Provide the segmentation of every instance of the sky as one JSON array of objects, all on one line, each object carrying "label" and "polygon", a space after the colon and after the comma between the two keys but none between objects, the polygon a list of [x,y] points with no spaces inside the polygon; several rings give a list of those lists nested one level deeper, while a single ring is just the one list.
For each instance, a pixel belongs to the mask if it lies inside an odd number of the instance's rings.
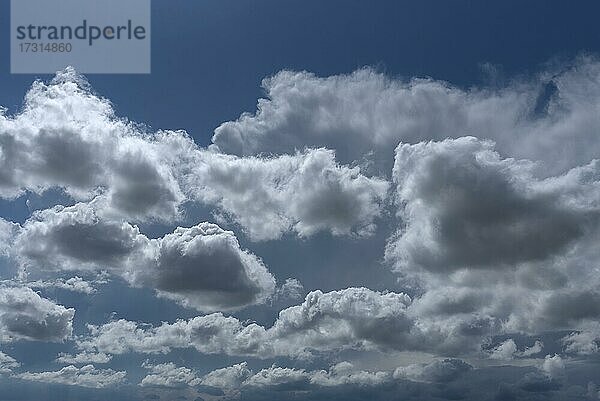
[{"label": "sky", "polygon": [[81,74],[70,67],[51,75],[9,74],[9,1],[0,3],[0,59],[0,400],[427,400],[600,400],[600,287],[598,242],[600,235],[600,34],[597,2],[529,1],[280,1],[152,1],[152,73],[145,75]]}]

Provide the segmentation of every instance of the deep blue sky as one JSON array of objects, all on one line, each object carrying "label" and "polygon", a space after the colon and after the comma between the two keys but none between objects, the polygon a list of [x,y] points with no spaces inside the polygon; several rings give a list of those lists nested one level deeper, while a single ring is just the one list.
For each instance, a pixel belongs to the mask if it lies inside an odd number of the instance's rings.
[{"label": "deep blue sky", "polygon": [[[378,0],[368,1],[346,0],[265,0],[251,1],[229,0],[152,0],[152,74],[147,76],[123,75],[89,75],[92,87],[115,103],[119,114],[150,125],[154,128],[184,128],[203,144],[207,143],[214,128],[224,121],[234,119],[243,111],[254,111],[257,97],[261,96],[260,80],[282,69],[308,70],[321,76],[349,72],[361,66],[375,66],[391,75],[410,76],[430,76],[464,86],[476,84],[487,78],[480,67],[483,62],[495,64],[506,77],[537,70],[540,64],[556,59],[568,59],[580,52],[600,52],[600,3],[596,1],[561,2],[555,1],[432,1]],[[12,110],[20,106],[23,94],[35,77],[30,75],[9,75],[9,0],[2,0],[0,10],[0,89],[0,104]]]}]

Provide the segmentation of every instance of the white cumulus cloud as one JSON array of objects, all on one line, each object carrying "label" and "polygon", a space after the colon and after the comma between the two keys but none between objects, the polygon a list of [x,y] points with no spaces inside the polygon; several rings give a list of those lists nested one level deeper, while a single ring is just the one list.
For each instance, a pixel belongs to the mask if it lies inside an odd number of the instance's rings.
[{"label": "white cumulus cloud", "polygon": [[75,310],[71,308],[66,308],[42,297],[28,287],[8,287],[3,284],[0,288],[0,342],[8,342],[22,340],[61,342],[71,336],[73,320]]},{"label": "white cumulus cloud", "polygon": [[78,386],[92,388],[99,388],[112,387],[123,383],[126,375],[126,371],[115,371],[111,369],[97,369],[92,365],[88,365],[78,368],[72,365],[70,365],[57,371],[35,372],[26,372],[14,375],[12,376],[23,380],[72,386]]}]

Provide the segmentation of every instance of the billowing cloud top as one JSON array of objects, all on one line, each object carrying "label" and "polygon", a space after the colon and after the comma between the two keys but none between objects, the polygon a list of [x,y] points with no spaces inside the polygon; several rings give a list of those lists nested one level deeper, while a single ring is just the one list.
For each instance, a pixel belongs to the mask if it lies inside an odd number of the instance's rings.
[{"label": "billowing cloud top", "polygon": [[343,161],[359,160],[370,152],[377,152],[376,162],[387,168],[394,157],[390,151],[400,142],[411,143],[472,135],[497,141],[501,151],[512,156],[547,162],[547,170],[557,172],[598,158],[597,128],[600,124],[597,110],[600,103],[600,66],[594,58],[580,57],[569,69],[561,66],[525,80],[516,80],[501,88],[475,88],[464,90],[445,82],[427,78],[416,78],[405,81],[390,78],[372,69],[362,69],[347,75],[337,75],[323,78],[307,72],[283,71],[262,81],[267,97],[259,100],[256,114],[242,114],[238,120],[226,122],[216,129],[213,137],[214,147],[223,152],[239,155],[251,155],[264,153],[283,154],[305,147],[325,147],[336,150]]},{"label": "billowing cloud top", "polygon": [[150,220],[171,221],[178,219],[183,201],[199,201],[219,207],[257,239],[275,238],[292,229],[305,237],[323,229],[338,234],[368,234],[374,229],[373,220],[380,214],[380,205],[388,187],[384,180],[362,176],[360,169],[337,165],[332,151],[321,149],[307,150],[302,153],[274,158],[240,158],[211,152],[196,146],[186,133],[179,131],[167,131],[150,134],[142,132],[134,125],[116,117],[109,102],[92,94],[82,79],[69,69],[59,74],[49,85],[37,81],[27,95],[24,110],[13,118],[0,115],[0,197],[13,198],[26,191],[42,192],[50,188],[61,188],[77,200],[94,200],[102,209],[102,215],[138,221]]}]

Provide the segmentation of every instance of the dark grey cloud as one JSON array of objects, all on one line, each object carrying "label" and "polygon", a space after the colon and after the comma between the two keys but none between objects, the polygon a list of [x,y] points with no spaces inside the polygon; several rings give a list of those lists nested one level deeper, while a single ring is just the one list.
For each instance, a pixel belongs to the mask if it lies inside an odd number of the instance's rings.
[{"label": "dark grey cloud", "polygon": [[118,211],[134,220],[143,220],[145,216],[162,216],[166,219],[179,214],[179,207],[185,198],[179,189],[178,183],[167,165],[161,160],[144,150],[144,146],[138,145],[129,152],[121,156],[114,167],[115,175],[107,195],[109,204]]},{"label": "dark grey cloud", "polygon": [[557,390],[561,388],[561,383],[545,375],[538,373],[530,373],[525,375],[522,380],[518,383],[518,387],[523,390],[527,392],[539,393],[543,393]]},{"label": "dark grey cloud", "polygon": [[20,261],[24,268],[41,269],[76,270],[120,268],[127,258],[146,242],[144,236],[140,233],[138,228],[122,221],[110,221],[99,217],[94,208],[87,204],[80,203],[70,207],[59,206],[41,211],[37,211],[26,221],[16,238],[12,253]]},{"label": "dark grey cloud", "polygon": [[[390,244],[387,255],[399,258],[403,264],[415,264],[429,270],[456,269],[466,267],[497,268],[513,266],[518,263],[544,260],[563,251],[596,225],[599,217],[597,210],[586,203],[576,204],[568,199],[572,190],[566,182],[563,189],[552,182],[534,179],[533,163],[502,158],[494,150],[494,144],[471,137],[439,142],[426,142],[414,145],[402,144],[397,148],[393,177],[397,187],[397,201],[401,208],[399,214],[405,227]],[[599,184],[597,180],[587,181],[581,176],[578,184],[591,189]],[[595,163],[589,166],[590,172],[597,170]]]},{"label": "dark grey cloud", "polygon": [[557,326],[564,325],[572,325],[578,321],[583,320],[590,320],[597,321],[600,316],[600,293],[592,290],[588,291],[582,291],[572,290],[568,292],[560,291],[555,292],[548,300],[543,311],[545,317]]},{"label": "dark grey cloud", "polygon": [[72,327],[75,310],[70,308],[66,308],[42,297],[29,288],[25,287],[8,287],[3,284],[0,288],[0,342],[8,342],[22,340],[28,340],[54,342],[62,342],[72,335]]},{"label": "dark grey cloud", "polygon": [[172,233],[150,243],[148,247],[150,254],[131,263],[132,267],[126,274],[127,280],[133,285],[153,288],[162,296],[179,301],[186,306],[208,311],[234,309],[246,305],[265,302],[275,291],[275,280],[260,259],[246,251],[242,250],[234,234],[210,223],[201,223],[191,228],[178,228]]},{"label": "dark grey cloud", "polygon": [[[418,290],[409,311],[421,321],[443,321],[456,339],[470,335],[473,341],[484,341],[490,332],[508,334],[518,332],[534,334],[544,331],[586,327],[597,318],[597,276],[594,272],[600,255],[597,251],[600,186],[597,161],[570,170],[559,176],[539,178],[536,162],[502,157],[494,148],[494,143],[470,137],[438,141],[398,145],[393,175],[400,228],[389,240],[386,250],[386,257],[403,281]],[[505,348],[487,356],[514,355],[518,350]]]},{"label": "dark grey cloud", "polygon": [[59,206],[35,213],[20,229],[10,253],[21,265],[25,271],[36,274],[36,270],[106,270],[113,274],[124,278],[133,286],[152,288],[160,295],[180,302],[186,306],[206,311],[234,309],[252,304],[265,302],[275,291],[275,280],[259,258],[241,248],[234,234],[210,223],[202,223],[190,228],[178,228],[172,233],[158,239],[151,239],[140,233],[138,227],[121,220],[111,220],[99,216],[93,204],[80,203],[70,207]]}]

